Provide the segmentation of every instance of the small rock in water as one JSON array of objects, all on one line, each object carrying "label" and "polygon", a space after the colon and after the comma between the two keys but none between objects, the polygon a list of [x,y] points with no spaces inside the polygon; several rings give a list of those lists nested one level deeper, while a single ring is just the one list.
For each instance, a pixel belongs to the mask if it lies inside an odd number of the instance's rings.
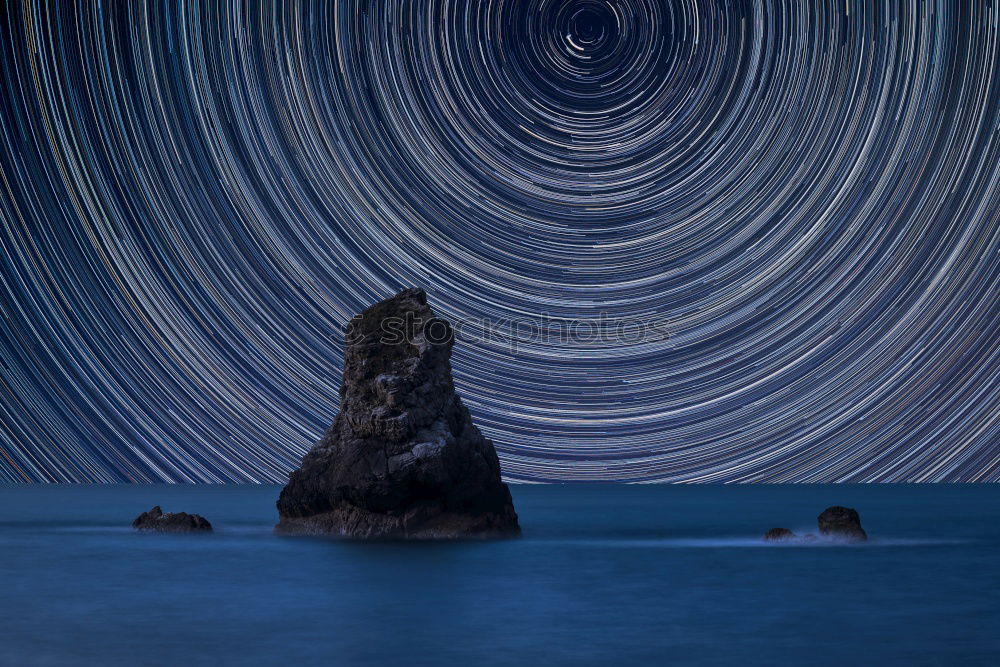
[{"label": "small rock in water", "polygon": [[797,538],[796,534],[792,531],[786,528],[772,528],[766,532],[763,538],[766,541],[789,541]]},{"label": "small rock in water", "polygon": [[853,541],[867,541],[867,535],[861,525],[859,514],[855,509],[838,506],[833,506],[824,510],[817,518],[820,535]]},{"label": "small rock in water", "polygon": [[132,523],[133,528],[140,531],[171,532],[181,533],[198,532],[212,532],[212,526],[206,519],[199,515],[182,512],[176,513],[163,513],[159,506],[154,506],[151,510],[142,513]]},{"label": "small rock in water", "polygon": [[[818,525],[820,536],[840,540],[858,542],[867,540],[867,535],[861,526],[860,517],[855,509],[838,506],[833,506],[826,509],[818,518]],[[773,528],[764,533],[763,540],[770,542],[810,542],[818,539],[814,534],[799,535],[786,528]]]}]

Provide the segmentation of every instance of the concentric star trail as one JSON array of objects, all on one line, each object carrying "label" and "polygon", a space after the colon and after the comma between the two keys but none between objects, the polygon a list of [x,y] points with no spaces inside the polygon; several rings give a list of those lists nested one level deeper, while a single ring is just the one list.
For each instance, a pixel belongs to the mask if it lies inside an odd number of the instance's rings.
[{"label": "concentric star trail", "polygon": [[704,2],[697,0],[530,0],[235,3],[31,2],[4,4],[0,109],[0,364],[0,481],[280,482],[337,413],[344,322],[366,306],[410,285],[424,286],[437,313],[451,320],[616,319],[666,323],[667,338],[597,345],[563,340],[461,340],[453,357],[458,389],[499,451],[505,476],[514,481],[604,480],[689,482],[1000,481],[1000,2]]}]

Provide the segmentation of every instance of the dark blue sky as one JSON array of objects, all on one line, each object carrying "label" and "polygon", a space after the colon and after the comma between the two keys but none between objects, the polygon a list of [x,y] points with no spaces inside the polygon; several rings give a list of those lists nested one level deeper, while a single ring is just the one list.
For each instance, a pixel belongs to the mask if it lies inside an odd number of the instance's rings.
[{"label": "dark blue sky", "polygon": [[454,322],[571,321],[652,324],[669,335],[640,340],[460,340],[453,359],[458,389],[499,452],[506,477],[513,480],[808,481],[1000,481],[1000,325],[996,307],[1000,269],[1000,12],[997,3],[772,3],[540,0],[447,3],[403,0],[382,2],[207,4],[9,3],[3,10],[0,178],[0,481],[279,481],[329,424],[337,409],[344,322],[364,307],[412,284],[426,287],[436,312]]}]

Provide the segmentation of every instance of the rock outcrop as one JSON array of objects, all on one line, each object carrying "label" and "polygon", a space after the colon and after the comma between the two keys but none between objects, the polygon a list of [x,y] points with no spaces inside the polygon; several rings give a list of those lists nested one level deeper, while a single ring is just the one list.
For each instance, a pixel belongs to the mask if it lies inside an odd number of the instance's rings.
[{"label": "rock outcrop", "polygon": [[765,533],[763,539],[766,541],[788,541],[796,539],[797,535],[792,531],[786,528],[772,528]]},{"label": "rock outcrop", "polygon": [[213,530],[211,525],[203,516],[183,512],[175,513],[163,513],[159,506],[154,506],[151,510],[142,513],[132,523],[133,528],[140,531],[169,532],[180,533],[203,532],[209,532]]},{"label": "rock outcrop", "polygon": [[840,506],[833,506],[824,510],[817,519],[820,535],[851,541],[867,541],[867,534],[862,528],[858,512],[853,509]]},{"label": "rock outcrop", "polygon": [[428,539],[507,537],[521,534],[508,487],[501,481],[499,461],[491,441],[483,437],[453,388],[450,363],[453,335],[449,324],[433,315],[422,289],[408,289],[367,309],[347,325],[344,373],[341,388],[341,409],[329,430],[304,458],[299,469],[292,473],[276,504],[280,519],[275,532],[286,534],[330,534],[353,538]]},{"label": "rock outcrop", "polygon": [[[832,506],[823,511],[817,519],[819,532],[822,537],[832,540],[858,542],[867,540],[867,535],[861,526],[860,518],[856,510],[839,506]],[[770,542],[811,542],[818,539],[814,534],[798,535],[787,528],[773,528],[764,533],[763,540]]]}]

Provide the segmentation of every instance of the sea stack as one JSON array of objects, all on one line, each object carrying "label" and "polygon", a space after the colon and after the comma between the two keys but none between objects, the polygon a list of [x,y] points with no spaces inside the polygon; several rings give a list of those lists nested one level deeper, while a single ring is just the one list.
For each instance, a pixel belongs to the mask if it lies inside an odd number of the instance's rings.
[{"label": "sea stack", "polygon": [[182,512],[176,513],[164,513],[159,506],[154,506],[151,510],[142,513],[132,522],[132,527],[137,530],[147,532],[171,532],[178,533],[209,532],[213,530],[210,522],[200,515]]},{"label": "sea stack", "polygon": [[850,541],[867,541],[867,535],[861,525],[859,514],[855,509],[838,506],[832,506],[824,510],[817,519],[819,531],[822,535]]},{"label": "sea stack", "polygon": [[424,291],[414,287],[373,306],[351,320],[346,327],[346,345],[340,411],[327,433],[305,456],[299,469],[292,473],[276,504],[280,518],[275,531],[285,534],[324,534],[363,539],[443,539],[512,537],[521,534],[508,486],[501,481],[499,461],[492,442],[481,434],[453,388],[450,360],[454,332],[448,323],[432,314]]}]

